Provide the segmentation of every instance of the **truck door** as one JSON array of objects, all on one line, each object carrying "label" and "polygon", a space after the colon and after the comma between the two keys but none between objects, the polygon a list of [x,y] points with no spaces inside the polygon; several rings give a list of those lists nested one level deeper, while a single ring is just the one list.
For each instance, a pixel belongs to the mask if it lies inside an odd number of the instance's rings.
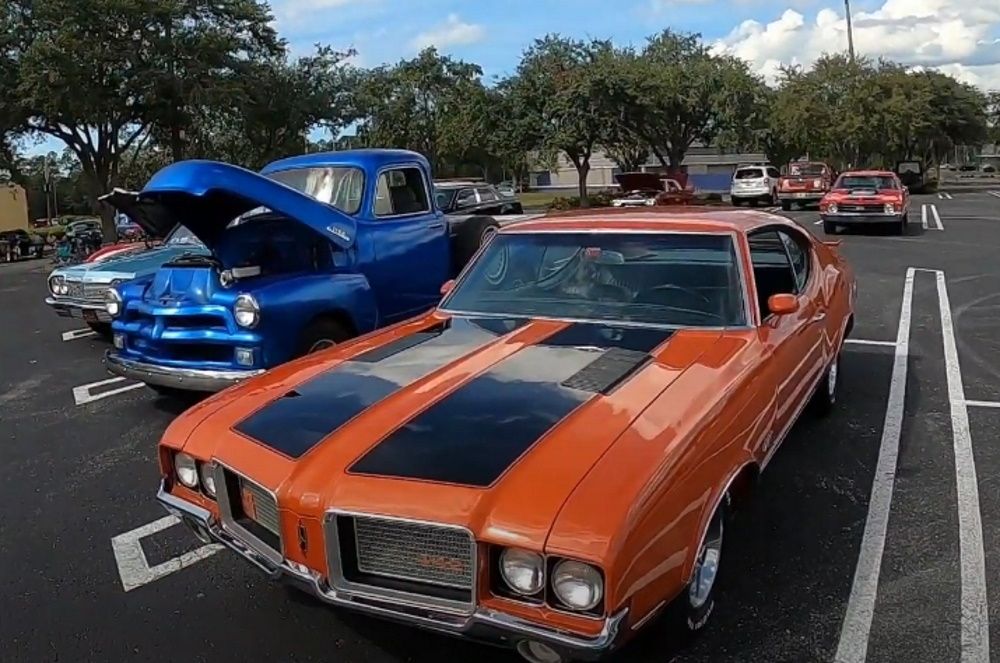
[{"label": "truck door", "polygon": [[367,277],[373,288],[383,322],[390,323],[424,311],[436,304],[440,296],[440,287],[450,276],[450,251],[447,224],[443,214],[432,205],[428,184],[423,169],[415,165],[398,165],[381,170],[377,177],[370,234],[375,260],[367,269]]}]

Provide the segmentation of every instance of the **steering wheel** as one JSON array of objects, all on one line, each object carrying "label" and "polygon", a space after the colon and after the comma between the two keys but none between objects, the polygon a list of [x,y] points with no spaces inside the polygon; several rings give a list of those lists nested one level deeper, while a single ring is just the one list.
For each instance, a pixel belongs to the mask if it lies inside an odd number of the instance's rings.
[{"label": "steering wheel", "polygon": [[[679,293],[688,299],[688,303],[694,303],[693,310],[699,310],[710,311],[712,307],[712,302],[706,296],[692,288],[671,284],[664,284],[644,290],[636,297],[636,302],[647,303],[661,303],[662,294],[671,293]],[[688,308],[686,305],[680,308]]]}]

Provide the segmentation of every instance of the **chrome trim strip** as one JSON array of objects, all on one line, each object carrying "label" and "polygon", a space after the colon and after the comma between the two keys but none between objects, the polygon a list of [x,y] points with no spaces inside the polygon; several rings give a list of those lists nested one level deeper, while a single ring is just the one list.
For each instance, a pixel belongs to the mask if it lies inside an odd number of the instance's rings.
[{"label": "chrome trim strip", "polygon": [[[475,609],[479,582],[478,565],[478,545],[471,530],[463,526],[353,511],[331,509],[326,511],[323,525],[330,584],[333,589],[356,597],[393,602],[416,608],[430,608],[451,614],[470,615]],[[378,519],[461,531],[468,535],[470,543],[470,559],[472,571],[472,585],[469,589],[470,595],[470,602],[450,600],[429,595],[389,589],[348,580],[344,575],[343,562],[340,556],[340,533],[337,526],[338,516]]]},{"label": "chrome trim strip", "polygon": [[273,562],[222,528],[209,511],[170,494],[162,481],[156,496],[162,507],[197,532],[205,533],[212,539],[228,548],[272,579],[288,582],[329,604],[450,636],[462,637],[509,647],[524,639],[538,640],[550,645],[572,658],[583,660],[597,660],[616,648],[620,641],[628,611],[627,607],[605,619],[599,633],[593,636],[582,635],[542,625],[492,609],[479,607],[469,616],[456,616],[417,606],[412,612],[405,606],[383,600],[360,601],[349,595],[339,593],[325,583],[322,575],[314,571],[306,573],[293,567],[287,561]]},{"label": "chrome trim strip", "polygon": [[143,382],[147,384],[193,391],[213,392],[218,391],[244,380],[265,373],[264,369],[233,370],[213,369],[197,369],[163,366],[126,358],[113,351],[109,350],[105,352],[104,363],[109,373]]}]

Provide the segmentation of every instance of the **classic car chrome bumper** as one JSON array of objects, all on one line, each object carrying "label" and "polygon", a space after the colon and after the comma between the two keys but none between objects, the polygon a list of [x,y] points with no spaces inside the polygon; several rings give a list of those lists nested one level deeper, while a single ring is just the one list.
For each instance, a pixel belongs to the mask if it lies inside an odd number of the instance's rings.
[{"label": "classic car chrome bumper", "polygon": [[70,299],[57,299],[50,296],[45,299],[45,303],[54,309],[57,314],[62,317],[83,318],[93,322],[111,322],[111,318],[108,314],[103,303],[98,303],[86,300]]},{"label": "classic car chrome bumper", "polygon": [[107,369],[111,374],[137,380],[150,385],[184,390],[206,392],[216,392],[243,380],[263,373],[264,369],[246,370],[227,370],[193,369],[157,365],[125,358],[110,350],[106,352],[104,362]]},{"label": "classic car chrome bumper", "polygon": [[523,641],[537,641],[548,645],[566,657],[578,660],[596,660],[609,653],[619,644],[627,608],[605,620],[601,632],[593,637],[583,636],[535,624],[517,617],[482,607],[477,608],[470,616],[441,613],[428,608],[412,608],[366,596],[355,596],[335,591],[328,585],[320,574],[286,560],[277,565],[231,534],[207,510],[171,495],[161,481],[157,496],[160,504],[192,529],[197,537],[205,543],[221,543],[274,580],[290,584],[331,605],[447,635],[513,648]]},{"label": "classic car chrome bumper", "polygon": [[895,223],[900,221],[904,216],[899,213],[890,214],[878,213],[856,212],[838,212],[833,214],[827,213],[821,213],[821,221],[843,225],[870,223]]},{"label": "classic car chrome bumper", "polygon": [[825,192],[820,191],[812,192],[808,191],[800,192],[795,192],[787,191],[783,192],[779,190],[778,195],[778,199],[781,201],[806,202],[819,201],[825,196]]}]

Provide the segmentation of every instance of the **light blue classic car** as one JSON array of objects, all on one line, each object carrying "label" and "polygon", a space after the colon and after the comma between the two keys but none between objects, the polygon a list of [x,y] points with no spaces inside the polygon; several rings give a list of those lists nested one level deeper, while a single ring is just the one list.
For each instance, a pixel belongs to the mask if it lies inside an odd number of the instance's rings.
[{"label": "light blue classic car", "polygon": [[181,221],[209,248],[209,252],[173,258],[154,274],[108,289],[105,310],[113,319],[113,349],[104,359],[110,373],[143,381],[159,393],[217,390],[295,358],[423,312],[437,303],[442,287],[497,229],[499,223],[490,216],[445,216],[435,203],[429,163],[422,155],[402,150],[358,150],[305,155],[275,162],[258,173],[224,163],[201,161],[177,162],[158,172],[141,192],[116,191],[106,199],[153,235]]},{"label": "light blue classic car", "polygon": [[55,269],[48,278],[49,295],[45,301],[62,317],[82,318],[94,331],[109,337],[111,318],[106,311],[105,298],[108,289],[133,279],[152,275],[164,264],[186,255],[206,255],[210,252],[191,231],[182,226],[174,226],[161,246],[144,250],[131,251],[97,262],[90,262]]}]

